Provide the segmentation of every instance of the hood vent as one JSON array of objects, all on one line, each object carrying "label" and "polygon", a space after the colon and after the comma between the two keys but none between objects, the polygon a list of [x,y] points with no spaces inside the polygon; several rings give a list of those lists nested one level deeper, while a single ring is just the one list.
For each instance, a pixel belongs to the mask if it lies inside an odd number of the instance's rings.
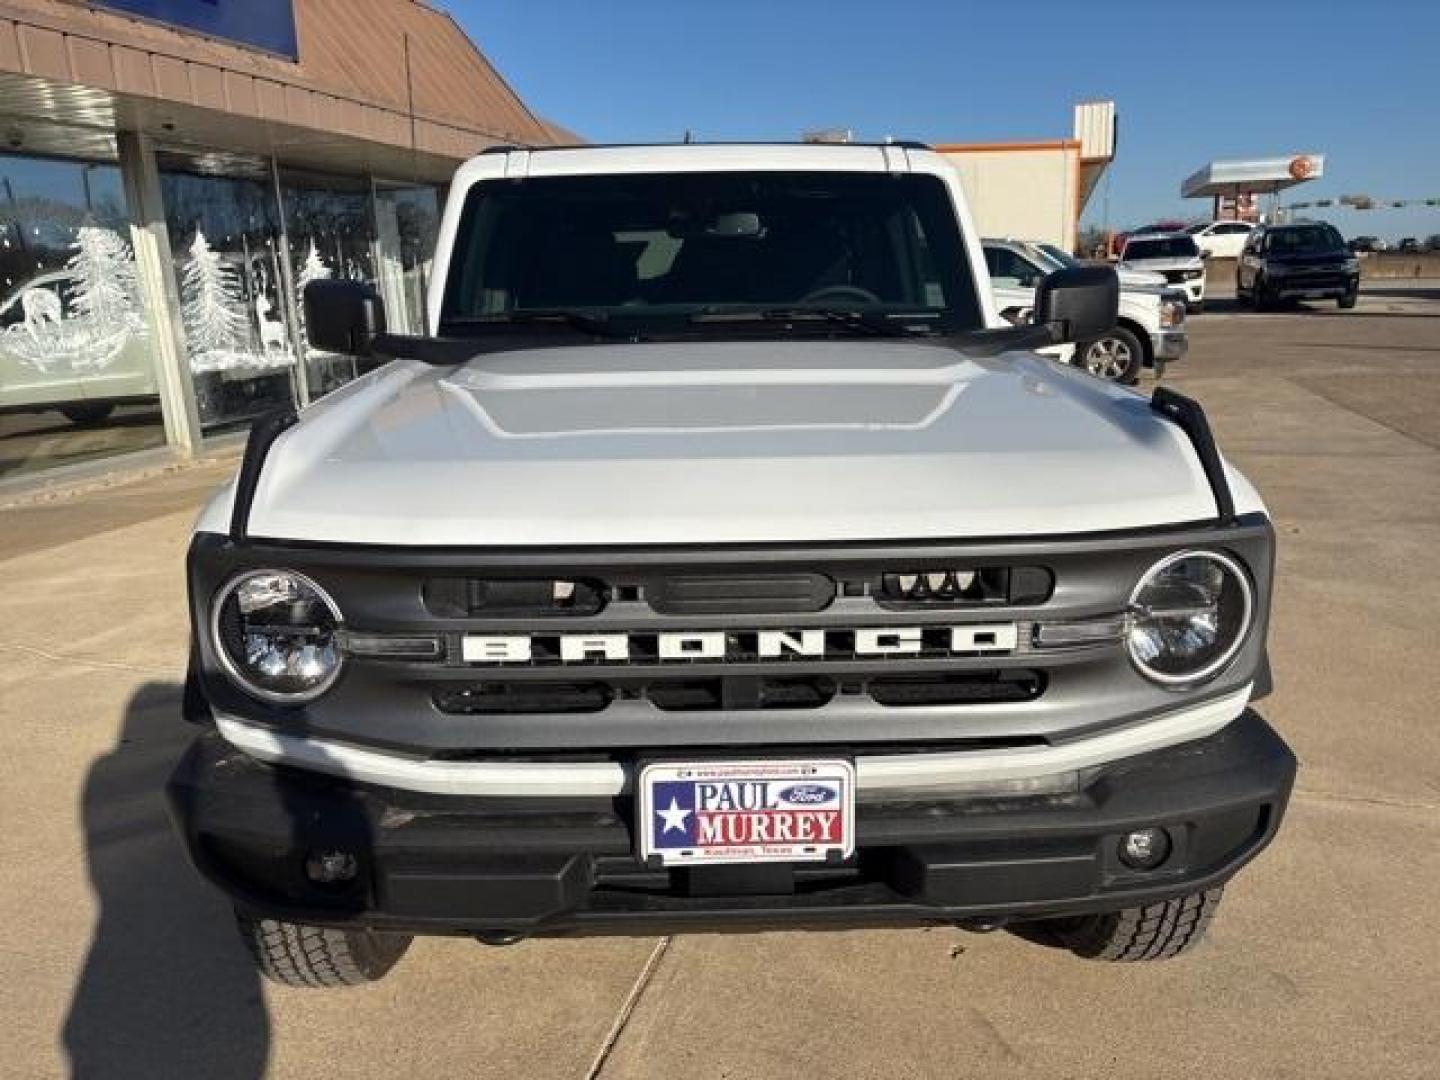
[{"label": "hood vent", "polygon": [[1044,567],[1020,567],[993,566],[970,569],[933,569],[888,572],[882,575],[877,600],[882,606],[896,608],[921,607],[951,607],[992,604],[999,605],[1026,605],[1042,603],[1049,598],[1053,587],[1053,574]]},{"label": "hood vent", "polygon": [[603,609],[607,601],[606,588],[601,582],[585,579],[436,578],[426,581],[422,589],[423,602],[432,615],[442,618],[525,618],[551,616],[581,616],[594,615]]}]

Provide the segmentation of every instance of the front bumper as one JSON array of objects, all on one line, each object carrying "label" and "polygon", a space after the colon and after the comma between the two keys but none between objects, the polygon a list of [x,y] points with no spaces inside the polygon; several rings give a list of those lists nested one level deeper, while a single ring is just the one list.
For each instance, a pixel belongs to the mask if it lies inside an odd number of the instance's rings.
[{"label": "front bumper", "polygon": [[[171,812],[198,869],[249,912],[320,925],[358,925],[419,934],[612,934],[780,926],[902,925],[982,917],[1020,919],[1118,909],[1188,893],[1224,882],[1274,838],[1288,799],[1297,763],[1283,741],[1258,715],[1248,711],[1212,736],[1124,760],[1098,771],[1078,793],[1060,796],[863,803],[857,809],[858,847],[845,863],[666,871],[646,868],[633,855],[631,798],[476,798],[402,792],[256,761],[209,732],[196,739],[167,787]],[[1175,848],[1168,861],[1155,871],[1129,871],[1117,859],[1118,838],[1129,829],[1164,826]],[[314,885],[303,872],[307,852],[338,850],[355,854],[360,872],[348,886]]]},{"label": "front bumper", "polygon": [[1188,334],[1184,331],[1158,331],[1150,334],[1154,356],[1157,360],[1172,362],[1179,360],[1185,356],[1188,351]]},{"label": "front bumper", "polygon": [[1271,292],[1280,299],[1333,299],[1357,293],[1359,288],[1359,274],[1332,274],[1311,272],[1298,275],[1276,275],[1271,278]]}]

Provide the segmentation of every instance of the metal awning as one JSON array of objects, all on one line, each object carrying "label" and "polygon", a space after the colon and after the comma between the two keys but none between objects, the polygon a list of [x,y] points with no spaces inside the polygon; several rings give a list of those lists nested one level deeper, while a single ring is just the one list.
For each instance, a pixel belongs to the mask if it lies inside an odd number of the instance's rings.
[{"label": "metal awning", "polygon": [[1207,197],[1230,197],[1250,193],[1274,193],[1323,176],[1325,155],[1317,153],[1300,153],[1279,157],[1211,162],[1182,182],[1181,195],[1186,198]]}]

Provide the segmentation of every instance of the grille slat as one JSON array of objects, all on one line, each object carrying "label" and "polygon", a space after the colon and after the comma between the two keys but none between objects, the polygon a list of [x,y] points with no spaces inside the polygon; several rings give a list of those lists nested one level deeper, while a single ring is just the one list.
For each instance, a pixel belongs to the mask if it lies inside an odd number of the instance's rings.
[{"label": "grille slat", "polygon": [[985,704],[1033,700],[1044,691],[1045,675],[1032,669],[994,669],[964,672],[935,672],[840,681],[824,676],[747,678],[738,687],[725,678],[600,682],[480,682],[441,687],[432,693],[437,709],[452,715],[521,715],[541,713],[601,713],[618,702],[643,701],[664,712],[818,709],[830,704],[838,695],[868,699],[879,706],[900,708],[922,706]]}]

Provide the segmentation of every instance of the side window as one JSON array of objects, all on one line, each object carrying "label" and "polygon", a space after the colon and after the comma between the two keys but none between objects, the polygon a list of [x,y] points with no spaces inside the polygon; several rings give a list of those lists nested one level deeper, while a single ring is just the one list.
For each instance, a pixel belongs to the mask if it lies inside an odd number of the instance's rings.
[{"label": "side window", "polygon": [[994,287],[1027,288],[1037,283],[1042,274],[1030,262],[1008,248],[985,248],[987,265]]}]

